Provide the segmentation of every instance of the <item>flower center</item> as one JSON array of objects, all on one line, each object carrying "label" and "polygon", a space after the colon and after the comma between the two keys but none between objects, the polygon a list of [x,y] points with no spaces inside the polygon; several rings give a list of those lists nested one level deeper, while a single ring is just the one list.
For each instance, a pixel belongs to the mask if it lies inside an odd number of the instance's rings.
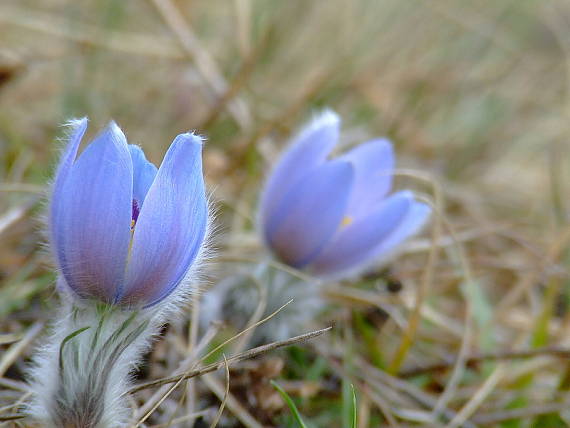
[{"label": "flower center", "polygon": [[346,216],[342,219],[341,224],[341,228],[347,227],[348,226],[353,222],[353,218],[350,216]]},{"label": "flower center", "polygon": [[133,199],[132,202],[132,217],[130,227],[130,238],[128,252],[128,259],[130,259],[131,252],[133,243],[133,239],[135,228],[136,222],[138,218],[140,212],[140,208],[138,203],[137,200]]},{"label": "flower center", "polygon": [[133,199],[132,202],[132,214],[131,229],[134,229],[134,227],[138,218],[140,212],[140,208],[138,203],[137,200]]}]

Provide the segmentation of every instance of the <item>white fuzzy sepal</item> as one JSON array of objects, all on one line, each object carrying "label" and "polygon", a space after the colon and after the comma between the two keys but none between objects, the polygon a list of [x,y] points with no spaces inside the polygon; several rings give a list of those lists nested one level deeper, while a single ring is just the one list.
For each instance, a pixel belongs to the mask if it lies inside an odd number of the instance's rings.
[{"label": "white fuzzy sepal", "polygon": [[129,374],[140,360],[140,356],[149,345],[152,337],[158,326],[150,313],[143,311],[136,312],[94,302],[66,302],[62,306],[58,320],[54,323],[49,341],[40,351],[35,360],[35,367],[31,372],[30,381],[34,397],[30,410],[31,415],[45,427],[88,428],[114,428],[124,426],[128,412],[124,397],[129,385]]}]

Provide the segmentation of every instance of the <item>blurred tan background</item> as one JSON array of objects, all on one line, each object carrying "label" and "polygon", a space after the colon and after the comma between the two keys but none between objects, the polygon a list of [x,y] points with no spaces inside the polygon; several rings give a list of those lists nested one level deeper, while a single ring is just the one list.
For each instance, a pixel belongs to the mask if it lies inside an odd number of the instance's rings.
[{"label": "blurred tan background", "polygon": [[[89,116],[91,137],[110,119],[117,120],[131,143],[140,144],[157,165],[175,134],[194,128],[209,139],[204,153],[206,175],[220,214],[219,253],[246,251],[255,239],[253,219],[261,179],[289,136],[316,111],[329,106],[343,116],[343,144],[354,144],[374,136],[389,136],[395,143],[399,164],[440,183],[445,195],[445,220],[454,225],[477,286],[464,292],[467,279],[448,229],[443,230],[442,252],[427,300],[430,314],[414,345],[415,361],[456,355],[460,348],[480,352],[524,347],[565,346],[569,340],[567,245],[569,240],[570,150],[568,142],[570,123],[570,3],[564,0],[289,0],[132,0],[66,1],[0,0],[0,318],[3,332],[13,334],[50,313],[53,275],[46,265],[47,257],[41,248],[36,219],[41,212],[39,198],[52,171],[62,133],[60,125],[71,117]],[[568,419],[562,411],[570,370],[560,359],[545,360],[540,352],[529,369],[503,373],[498,391],[481,406],[489,412],[507,408],[522,394],[527,403],[560,404],[558,422]],[[431,243],[427,234],[414,243],[416,256],[397,263],[393,269],[404,281],[411,302]],[[454,408],[459,409],[487,379],[490,369],[465,377]],[[432,187],[421,181],[399,176],[398,182],[430,196]],[[436,375],[421,387],[439,394],[449,378]],[[395,347],[402,333],[391,328],[379,339],[389,350]],[[474,332],[465,348],[462,341],[467,326]],[[395,307],[407,318],[409,304]]]}]

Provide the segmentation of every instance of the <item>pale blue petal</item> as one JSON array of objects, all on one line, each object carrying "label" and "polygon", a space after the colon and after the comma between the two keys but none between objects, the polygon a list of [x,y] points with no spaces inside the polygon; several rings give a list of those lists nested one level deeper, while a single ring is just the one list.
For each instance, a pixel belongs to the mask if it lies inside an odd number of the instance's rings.
[{"label": "pale blue petal", "polygon": [[132,195],[132,163],[125,137],[116,124],[111,123],[85,150],[74,164],[70,175],[66,181],[61,192],[62,200],[61,210],[54,219],[60,229],[61,267],[66,282],[79,296],[96,298],[113,303],[123,282],[130,237],[130,231]]},{"label": "pale blue petal", "polygon": [[430,206],[422,202],[414,201],[402,223],[374,250],[374,257],[380,262],[389,257],[403,242],[417,234],[425,226],[429,219],[432,211]]},{"label": "pale blue petal", "polygon": [[66,148],[62,155],[57,169],[50,201],[49,227],[50,241],[51,247],[57,264],[60,270],[65,263],[65,258],[64,247],[62,245],[66,230],[66,225],[63,221],[62,215],[65,211],[66,198],[64,192],[65,184],[71,173],[79,147],[87,127],[88,122],[86,117],[71,124],[73,128]]},{"label": "pale blue petal", "polygon": [[129,145],[129,149],[133,164],[133,219],[137,221],[137,218],[149,189],[153,182],[157,172],[156,166],[147,160],[142,149],[135,145]]},{"label": "pale blue petal", "polygon": [[264,231],[266,242],[279,259],[292,266],[301,268],[311,262],[334,235],[342,221],[347,205],[353,183],[354,175],[353,167],[349,162],[339,161],[330,161],[314,169],[295,186],[285,197],[273,216],[264,225]]},{"label": "pale blue petal", "polygon": [[340,158],[352,162],[355,167],[355,181],[354,190],[351,196],[348,209],[348,215],[354,218],[355,220],[366,215],[387,195],[391,188],[392,184],[392,174],[395,164],[395,159],[391,142],[386,139],[377,139],[359,145]]},{"label": "pale blue petal", "polygon": [[383,260],[389,256],[397,246],[414,234],[418,232],[429,216],[430,208],[425,204],[414,201],[412,192],[404,191],[395,194],[388,198],[366,217],[351,224],[343,229],[319,256],[311,266],[311,270],[317,275],[325,277],[337,277],[358,272],[373,263]]},{"label": "pale blue petal", "polygon": [[297,186],[299,181],[310,171],[324,162],[339,140],[340,119],[333,111],[325,111],[303,129],[281,157],[271,173],[263,189],[260,206],[261,222],[265,221],[272,216],[290,190]]},{"label": "pale blue petal", "polygon": [[183,278],[198,254],[204,239],[207,225],[207,206],[201,161],[202,139],[194,134],[182,134],[175,139],[165,156],[154,181],[147,195],[135,229],[127,273],[126,286],[120,302],[125,304],[149,306],[163,299],[176,288]]}]

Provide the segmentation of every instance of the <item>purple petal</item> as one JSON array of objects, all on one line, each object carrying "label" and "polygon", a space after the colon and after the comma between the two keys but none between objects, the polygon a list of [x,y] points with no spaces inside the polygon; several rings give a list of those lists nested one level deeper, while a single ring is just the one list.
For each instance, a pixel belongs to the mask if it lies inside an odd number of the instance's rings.
[{"label": "purple petal", "polygon": [[71,172],[77,153],[78,149],[88,125],[88,119],[84,118],[72,123],[72,131],[66,148],[62,155],[55,177],[51,199],[49,221],[50,241],[56,262],[61,270],[64,258],[63,249],[61,245],[65,228],[57,227],[57,220],[61,220],[61,216],[64,208],[64,204],[65,196],[63,192],[66,182]]},{"label": "purple petal", "polygon": [[132,199],[132,164],[125,137],[116,124],[112,123],[85,149],[73,166],[70,173],[54,198],[53,221],[52,226],[55,233],[61,270],[68,285],[78,294],[83,297],[93,297],[109,302],[113,302],[123,282],[130,237],[131,207]]},{"label": "purple petal", "polygon": [[129,149],[133,165],[133,214],[132,218],[136,221],[141,210],[147,193],[153,182],[157,172],[156,166],[147,160],[142,149],[135,145],[129,145]]},{"label": "purple petal", "polygon": [[383,200],[390,190],[392,185],[392,170],[394,169],[395,161],[392,145],[388,139],[378,139],[367,142],[356,147],[340,158],[352,162],[355,167],[355,181],[354,190],[351,196],[348,209],[349,215],[355,219],[361,218],[369,213],[379,202]]},{"label": "purple petal", "polygon": [[264,230],[266,242],[272,250],[281,260],[290,265],[299,268],[308,264],[316,256],[335,234],[343,218],[347,205],[354,178],[354,172],[351,164],[343,161],[331,161],[317,167],[301,180],[285,197],[273,216],[264,225]]},{"label": "purple petal", "polygon": [[325,111],[315,119],[299,133],[290,146],[281,157],[271,173],[265,186],[261,197],[260,212],[262,221],[272,216],[285,196],[292,188],[296,187],[300,179],[305,176],[308,172],[324,162],[338,141],[339,137],[340,119],[333,111]]},{"label": "purple petal", "polygon": [[346,276],[360,271],[371,264],[387,258],[397,246],[414,234],[418,232],[428,218],[431,210],[427,205],[415,201],[410,191],[399,192],[388,198],[375,210],[365,218],[357,221],[343,229],[319,256],[310,268],[318,275],[326,277],[333,277]]},{"label": "purple petal", "polygon": [[127,274],[126,287],[120,299],[121,303],[151,305],[165,298],[181,282],[197,255],[204,240],[207,224],[207,206],[201,161],[202,141],[200,137],[193,134],[182,134],[176,138],[167,152],[154,181],[147,195],[135,229]]}]

